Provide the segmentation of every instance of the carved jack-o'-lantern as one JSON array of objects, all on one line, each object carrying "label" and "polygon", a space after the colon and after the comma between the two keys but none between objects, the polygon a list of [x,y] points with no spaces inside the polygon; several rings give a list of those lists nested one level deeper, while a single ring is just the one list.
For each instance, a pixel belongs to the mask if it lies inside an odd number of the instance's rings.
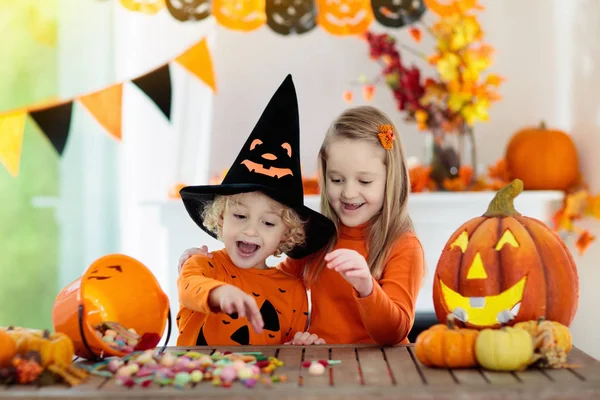
[{"label": "carved jack-o'-lantern", "polygon": [[261,155],[256,157],[252,160],[248,159],[242,161],[242,164],[246,166],[250,172],[254,172],[260,174],[272,177],[281,178],[288,175],[293,175],[290,160],[292,156],[292,150],[289,143],[282,143],[279,148],[270,146],[259,139],[254,139],[250,146],[250,151]]},{"label": "carved jack-o'-lantern", "polygon": [[372,9],[376,20],[384,26],[398,28],[411,24],[419,20],[426,10],[423,0],[371,0]]},{"label": "carved jack-o'-lantern", "polygon": [[[280,344],[280,337],[279,333],[281,328],[279,319],[278,312],[270,301],[265,299],[260,308],[260,312],[264,323],[263,332],[258,340],[255,340],[256,333],[249,326],[246,318],[241,318],[235,313],[231,314],[221,313],[222,319],[213,318],[208,320],[200,330],[196,343],[198,346],[211,344],[212,345],[249,345],[253,343],[264,342],[272,342],[268,344]],[[216,327],[211,330],[211,324],[221,324],[229,327],[231,333],[229,336],[230,342],[224,341],[222,333],[222,327]],[[256,298],[257,302],[260,301],[261,294],[252,292],[253,296]],[[266,333],[268,338],[262,337]],[[281,293],[285,293],[284,289]]]},{"label": "carved jack-o'-lantern", "polygon": [[367,31],[374,18],[369,0],[317,0],[317,4],[318,14],[317,18],[318,24],[331,34],[338,35],[344,35],[361,34]]},{"label": "carved jack-o'-lantern", "polygon": [[266,0],[266,7],[267,23],[270,28],[277,33],[284,35],[288,35],[293,32],[300,34],[310,31],[316,26],[316,12],[313,0]]},{"label": "carved jack-o'-lantern", "polygon": [[513,207],[513,200],[521,192],[523,185],[520,180],[516,180],[496,194],[486,213],[465,223],[451,236],[440,257],[434,278],[433,298],[436,315],[442,322],[450,312],[468,327],[478,328],[495,327],[506,324],[510,325],[522,321],[535,320],[540,317],[559,322],[568,326],[574,317],[577,308],[579,283],[576,267],[570,252],[562,240],[541,221],[520,215]]},{"label": "carved jack-o'-lantern", "polygon": [[208,0],[166,0],[166,5],[169,12],[174,18],[180,21],[198,21],[207,18],[210,14],[210,5]]},{"label": "carved jack-o'-lantern", "polygon": [[266,20],[265,7],[265,0],[214,0],[212,3],[212,13],[216,20],[222,25],[230,29],[244,31],[250,31],[258,28],[264,24]]}]

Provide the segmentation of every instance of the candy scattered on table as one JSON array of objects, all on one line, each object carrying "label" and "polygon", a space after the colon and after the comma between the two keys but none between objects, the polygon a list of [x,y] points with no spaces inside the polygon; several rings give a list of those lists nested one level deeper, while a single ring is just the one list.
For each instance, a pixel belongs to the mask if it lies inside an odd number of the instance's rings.
[{"label": "candy scattered on table", "polygon": [[144,351],[135,351],[122,358],[110,358],[88,367],[89,371],[94,374],[109,378],[114,377],[117,383],[129,387],[138,386],[147,387],[154,383],[163,386],[171,385],[180,388],[192,383],[196,384],[207,381],[216,386],[229,387],[236,381],[240,381],[244,386],[252,389],[259,381],[266,385],[287,381],[286,375],[274,374],[277,368],[284,365],[281,361],[273,357],[267,357],[259,353],[226,353],[216,352],[210,355],[192,351],[176,353],[167,352],[160,354],[152,349]]},{"label": "candy scattered on table", "polygon": [[302,368],[308,368],[309,374],[314,375],[321,375],[325,373],[326,367],[337,364],[342,362],[339,360],[326,360],[320,359],[322,360],[313,361],[307,360],[302,363]]}]

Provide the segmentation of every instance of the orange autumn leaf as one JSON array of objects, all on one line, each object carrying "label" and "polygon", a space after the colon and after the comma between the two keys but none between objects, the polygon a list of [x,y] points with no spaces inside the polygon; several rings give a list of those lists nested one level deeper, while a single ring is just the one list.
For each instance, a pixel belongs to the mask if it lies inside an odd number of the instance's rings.
[{"label": "orange autumn leaf", "polygon": [[579,219],[583,215],[585,208],[587,202],[588,194],[587,190],[581,190],[567,195],[565,201],[565,212],[567,217],[574,219]]},{"label": "orange autumn leaf", "polygon": [[412,38],[416,43],[420,43],[422,38],[422,34],[420,30],[419,29],[415,27],[411,27],[410,29],[409,27],[409,33]]},{"label": "orange autumn leaf", "polygon": [[411,192],[416,193],[424,191],[429,185],[431,180],[430,179],[431,167],[425,167],[420,165],[409,169],[409,177],[411,185]]},{"label": "orange autumn leaf", "polygon": [[584,230],[583,233],[582,231],[576,241],[575,245],[578,250],[580,255],[583,255],[587,249],[595,239],[595,235],[594,237],[588,230]]}]

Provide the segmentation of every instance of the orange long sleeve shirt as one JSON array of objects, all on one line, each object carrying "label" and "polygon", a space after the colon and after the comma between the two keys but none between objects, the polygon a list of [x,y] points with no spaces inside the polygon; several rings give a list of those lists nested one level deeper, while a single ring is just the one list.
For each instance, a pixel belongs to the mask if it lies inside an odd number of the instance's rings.
[{"label": "orange long sleeve shirt", "polygon": [[[324,339],[329,344],[376,343],[382,345],[393,345],[399,343],[408,343],[407,336],[414,322],[416,299],[422,284],[424,273],[424,255],[420,241],[413,233],[407,232],[396,241],[382,275],[379,281],[374,280],[373,291],[368,297],[359,298],[356,291],[338,272],[324,268],[311,290],[312,308],[309,331]],[[344,248],[355,250],[367,259],[368,255],[366,248],[366,233],[363,227],[348,228],[342,225],[335,249]],[[304,259],[296,260],[288,258],[277,267],[295,276],[300,276],[302,269],[311,256]]]},{"label": "orange long sleeve shirt", "polygon": [[[295,332],[306,330],[308,301],[305,288],[301,280],[274,268],[262,270],[253,268],[243,269],[235,266],[224,249],[212,253],[212,258],[196,255],[188,259],[184,264],[177,281],[180,307],[177,317],[177,325],[180,330],[176,345],[183,346],[208,345],[268,345],[281,344],[292,339]],[[210,290],[226,284],[234,285],[254,297],[262,315],[264,324],[263,332],[259,334],[254,331],[246,318],[211,310],[208,301]]]}]

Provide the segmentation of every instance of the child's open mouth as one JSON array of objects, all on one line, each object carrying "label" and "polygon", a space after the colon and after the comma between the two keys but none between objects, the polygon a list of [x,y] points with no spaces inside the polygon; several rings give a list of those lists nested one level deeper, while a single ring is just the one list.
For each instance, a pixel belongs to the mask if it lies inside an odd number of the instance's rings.
[{"label": "child's open mouth", "polygon": [[259,245],[249,242],[242,241],[238,241],[236,242],[239,253],[243,256],[249,257],[250,256],[254,254],[260,247]]},{"label": "child's open mouth", "polygon": [[344,210],[349,211],[353,211],[358,209],[363,205],[366,203],[348,203],[342,202],[342,206]]}]

